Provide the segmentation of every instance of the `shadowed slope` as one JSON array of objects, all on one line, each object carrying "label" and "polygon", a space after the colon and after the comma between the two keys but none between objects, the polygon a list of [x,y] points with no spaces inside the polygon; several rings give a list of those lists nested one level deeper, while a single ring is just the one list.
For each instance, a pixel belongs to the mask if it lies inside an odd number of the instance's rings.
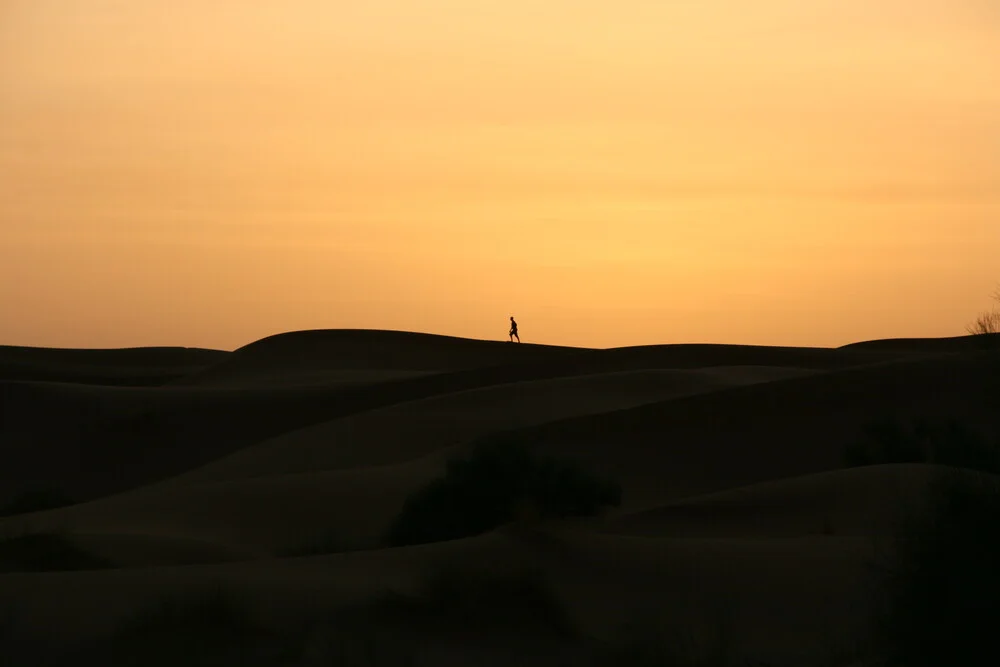
[{"label": "shadowed slope", "polygon": [[813,535],[859,536],[863,535],[886,536],[893,534],[903,520],[922,509],[928,493],[940,479],[977,481],[981,476],[978,472],[925,464],[891,464],[829,471],[769,481],[700,496],[686,498],[657,507],[623,514],[591,523],[594,531],[640,536],[741,538],[798,537]]},{"label": "shadowed slope", "polygon": [[[161,483],[75,507],[36,514],[25,520],[40,526],[71,526],[82,533],[155,534],[164,537],[225,541],[235,546],[274,552],[301,543],[321,532],[319,527],[334,530],[345,548],[367,548],[378,546],[391,518],[399,511],[407,495],[441,474],[452,448],[480,436],[508,427],[535,424],[568,416],[605,412],[677,395],[802,374],[801,370],[740,367],[728,371],[736,377],[726,377],[725,369],[642,371],[525,382],[454,393],[372,410],[280,436]],[[20,519],[11,519],[6,525],[20,525]]]},{"label": "shadowed slope", "polygon": [[[335,385],[302,387],[175,387],[122,389],[109,387],[0,381],[0,503],[22,489],[40,486],[58,488],[82,500],[123,490],[183,472],[251,444],[279,434],[335,418],[399,402],[505,383],[599,373],[730,363],[752,365],[765,360],[770,366],[847,365],[873,357],[834,351],[715,346],[672,346],[573,351],[569,348],[542,348],[458,340],[457,346],[510,350],[512,356],[555,354],[559,359],[535,361],[522,360],[505,364],[357,386]],[[281,364],[266,363],[271,372],[281,374]],[[428,336],[436,344],[457,340]]]},{"label": "shadowed slope", "polygon": [[221,361],[228,356],[229,352],[196,348],[162,347],[112,349],[70,349],[0,346],[0,380],[65,382],[100,385],[140,386],[159,385],[184,376]]},{"label": "shadowed slope", "polygon": [[908,354],[933,354],[963,352],[1000,348],[1000,334],[985,334],[983,335],[921,339],[888,339],[867,341],[849,344],[837,349],[842,350]]},{"label": "shadowed slope", "polygon": [[[270,624],[291,623],[322,610],[364,609],[381,601],[391,591],[406,593],[418,590],[430,575],[441,572],[469,572],[495,578],[529,570],[542,572],[578,629],[595,637],[608,637],[647,610],[656,609],[664,626],[695,632],[717,632],[719,621],[732,621],[733,648],[753,658],[783,664],[815,664],[800,660],[811,647],[814,657],[828,648],[818,642],[831,622],[849,632],[860,623],[856,608],[864,592],[858,577],[869,545],[850,538],[791,540],[676,540],[585,534],[545,535],[506,530],[474,538],[422,546],[319,557],[178,568],[157,568],[49,575],[0,574],[0,604],[19,608],[24,626],[43,630],[55,637],[91,636],[109,630],[124,615],[164,596],[209,594],[220,589],[240,591],[248,612]],[[422,641],[469,641],[461,625]],[[75,594],[65,595],[69,585]]]},{"label": "shadowed slope", "polygon": [[[246,446],[283,433],[347,415],[395,403],[504,383],[623,371],[727,365],[756,365],[829,368],[868,363],[885,355],[845,351],[735,346],[661,346],[599,350],[579,350],[466,340],[390,332],[346,332],[362,346],[370,334],[392,363],[417,364],[414,349],[392,352],[387,341],[422,340],[432,343],[443,358],[452,344],[465,351],[456,354],[463,364],[505,354],[509,363],[365,385],[292,387],[287,386],[120,388],[61,384],[0,381],[0,505],[21,490],[36,487],[56,488],[80,500],[113,493],[181,473]],[[345,365],[363,372],[354,352],[326,362],[307,355],[297,357],[300,369],[312,364]],[[340,332],[310,332],[304,337],[327,351],[330,338],[337,339]],[[283,363],[261,354],[266,373],[281,374]],[[264,349],[298,339],[291,334],[262,345]]]},{"label": "shadowed slope", "polygon": [[[565,420],[519,431],[517,435],[551,453],[575,457],[623,482],[626,488],[647,489],[653,502],[779,478],[840,468],[844,445],[852,441],[872,419],[940,415],[957,418],[987,433],[1000,433],[1000,353],[979,353],[890,363],[714,392],[597,416]],[[633,495],[632,502],[645,502]]]},{"label": "shadowed slope", "polygon": [[811,372],[795,368],[746,367],[676,370],[669,369],[625,371],[500,384],[399,403],[286,433],[242,450],[169,481],[174,484],[342,468],[392,464],[421,457],[496,431],[533,425],[572,416],[603,413],[665,399],[718,390],[727,387],[797,377]]},{"label": "shadowed slope", "polygon": [[605,350],[487,341],[407,332],[356,330],[318,330],[280,334],[257,341],[237,350],[220,363],[176,381],[176,385],[233,386],[375,382],[428,373],[503,366],[530,366],[551,376],[646,368],[690,368],[745,365],[815,368],[840,368],[897,358],[915,350],[886,350],[805,348],[704,344],[688,344],[615,348]]},{"label": "shadowed slope", "polygon": [[[164,478],[252,444],[262,444],[202,470],[220,478],[197,480],[199,472],[103,500],[0,521],[6,531],[34,524],[67,531],[80,547],[124,565],[207,562],[215,564],[72,573],[0,575],[0,610],[15,610],[19,623],[60,637],[109,630],[123,613],[147,605],[162,594],[211,592],[221,585],[244,592],[253,611],[273,623],[288,623],[322,609],[377,602],[386,591],[412,591],[428,573],[456,567],[481,570],[491,576],[529,567],[543,571],[581,629],[603,638],[639,615],[655,609],[664,628],[687,628],[693,620],[711,628],[723,611],[739,657],[783,664],[818,664],[831,626],[850,634],[864,622],[862,572],[875,535],[893,519],[885,507],[919,490],[926,466],[886,466],[840,471],[842,448],[873,418],[942,414],[996,432],[1000,399],[1000,355],[985,353],[930,356],[926,351],[815,350],[712,346],[668,346],[578,351],[551,359],[512,361],[365,386],[267,387],[174,387],[135,389],[44,383],[0,382],[0,492],[35,475],[97,493]],[[263,558],[331,528],[352,547],[377,545],[376,538],[413,488],[438,474],[447,456],[463,451],[471,436],[513,426],[519,440],[543,453],[576,459],[624,486],[624,516],[559,524],[522,522],[474,539],[315,558]],[[281,363],[266,362],[263,375],[280,373]],[[459,630],[443,641],[471,643]],[[478,664],[459,650],[457,664]],[[331,469],[275,476],[285,470]]]},{"label": "shadowed slope", "polygon": [[[509,420],[529,423],[584,409],[594,412],[614,405],[629,384],[640,391],[630,399],[645,402],[659,391],[676,389],[661,380],[686,376],[674,371],[527,383],[522,394],[499,387],[403,404],[294,433],[147,490],[37,517],[64,517],[85,532],[128,532],[162,525],[163,535],[206,539],[227,534],[234,545],[264,549],[285,546],[306,536],[311,524],[339,529],[347,547],[370,546],[407,494],[440,472],[447,457],[472,437],[494,430]],[[689,494],[707,493],[740,485],[840,468],[843,446],[857,435],[870,417],[893,412],[927,412],[932,405],[951,414],[966,414],[995,427],[996,358],[990,357],[953,357],[915,361],[775,381],[598,415],[559,421],[520,431],[519,437],[545,451],[584,460],[588,466],[622,483],[626,510],[667,503]],[[869,471],[858,471],[845,476],[822,480],[868,479]],[[264,530],[265,542],[253,537],[254,530]],[[277,472],[302,472],[278,477]]]}]

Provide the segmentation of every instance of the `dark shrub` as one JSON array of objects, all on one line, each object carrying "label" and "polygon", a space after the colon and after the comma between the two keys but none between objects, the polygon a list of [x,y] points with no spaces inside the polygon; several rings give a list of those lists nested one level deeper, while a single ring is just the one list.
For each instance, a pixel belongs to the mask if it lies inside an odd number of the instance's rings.
[{"label": "dark shrub", "polygon": [[434,481],[408,498],[401,512],[391,526],[388,542],[395,546],[453,539],[481,534],[515,519],[524,511],[531,511],[540,517],[564,517],[593,515],[605,506],[617,506],[622,498],[620,485],[591,475],[573,462],[535,456],[525,446],[502,437],[480,442],[468,457],[452,459],[447,465],[445,476]]},{"label": "dark shrub", "polygon": [[1000,623],[1000,487],[996,480],[983,477],[974,484],[967,479],[944,481],[933,491],[933,510],[926,516],[906,525],[897,539],[897,546],[885,572],[885,604],[879,627],[889,665],[912,667],[936,666],[953,664],[968,667],[996,664],[996,629]]}]

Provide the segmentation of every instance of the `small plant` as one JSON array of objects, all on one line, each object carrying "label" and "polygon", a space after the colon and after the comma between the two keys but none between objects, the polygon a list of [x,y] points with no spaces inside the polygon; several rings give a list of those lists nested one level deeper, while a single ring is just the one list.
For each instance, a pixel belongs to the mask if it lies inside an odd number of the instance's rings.
[{"label": "small plant", "polygon": [[933,510],[920,519],[902,526],[897,537],[897,547],[884,568],[882,611],[878,627],[884,654],[890,667],[926,667],[950,664],[975,667],[995,664],[996,628],[1000,622],[1000,575],[1000,485],[984,476],[971,483],[966,479],[944,479],[932,490]]},{"label": "small plant", "polygon": [[980,314],[972,323],[967,326],[968,333],[972,335],[987,335],[1000,333],[1000,309],[995,308]]},{"label": "small plant", "polygon": [[[993,334],[1000,334],[1000,306],[995,306],[990,310],[982,313],[970,324],[966,328],[967,332],[972,335],[983,336]],[[1000,305],[1000,287],[993,293],[992,298]]]},{"label": "small plant", "polygon": [[596,515],[602,507],[620,505],[621,489],[619,484],[592,475],[573,462],[535,456],[524,446],[503,437],[479,442],[468,457],[451,459],[448,463],[445,475],[410,496],[390,528],[389,543],[397,546],[455,539],[480,534],[522,517],[535,516],[540,518]]}]

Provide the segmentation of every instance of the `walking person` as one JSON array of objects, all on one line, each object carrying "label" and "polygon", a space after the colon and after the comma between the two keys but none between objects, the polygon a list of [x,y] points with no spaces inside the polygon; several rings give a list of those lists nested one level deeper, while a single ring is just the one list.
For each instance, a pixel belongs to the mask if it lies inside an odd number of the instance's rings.
[{"label": "walking person", "polygon": [[510,342],[513,342],[516,337],[518,343],[522,342],[519,340],[518,330],[518,326],[512,315],[510,318],[511,326],[509,332]]}]

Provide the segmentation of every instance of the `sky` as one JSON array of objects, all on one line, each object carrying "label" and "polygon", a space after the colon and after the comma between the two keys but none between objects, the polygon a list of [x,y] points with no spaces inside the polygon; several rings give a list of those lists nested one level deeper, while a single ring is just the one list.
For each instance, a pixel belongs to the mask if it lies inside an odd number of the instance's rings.
[{"label": "sky", "polygon": [[1000,3],[993,0],[370,0],[0,0],[0,344],[78,347],[181,345],[232,349],[276,332],[322,328],[380,328],[506,340],[509,316],[516,316],[524,342],[593,346],[696,342],[831,346],[872,338],[960,335],[1000,281]]}]

